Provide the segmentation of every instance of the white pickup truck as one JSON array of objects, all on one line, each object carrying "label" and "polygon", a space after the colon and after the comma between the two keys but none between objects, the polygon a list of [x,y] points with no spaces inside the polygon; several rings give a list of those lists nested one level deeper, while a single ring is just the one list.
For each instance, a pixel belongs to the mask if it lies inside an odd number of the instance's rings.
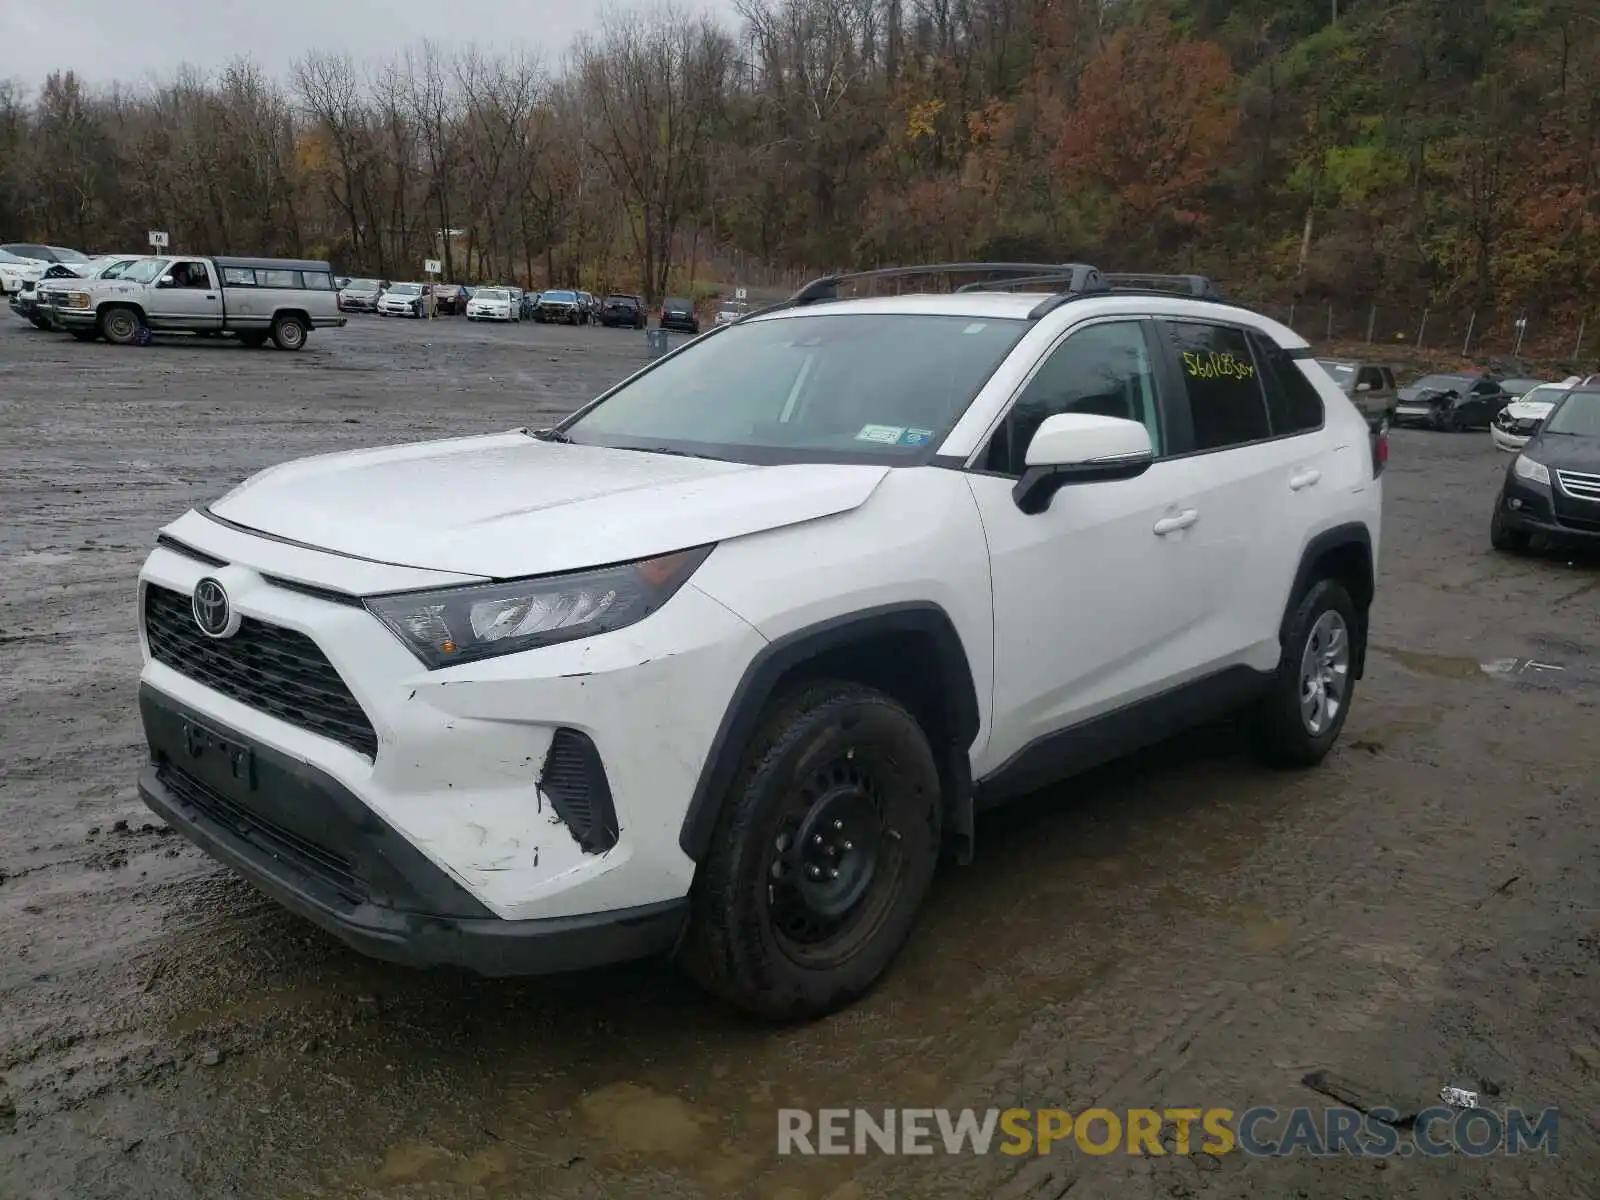
[{"label": "white pickup truck", "polygon": [[345,326],[347,318],[339,311],[332,267],[327,262],[255,258],[150,257],[135,264],[115,279],[84,280],[81,286],[50,291],[50,322],[83,342],[102,337],[115,344],[134,344],[148,340],[150,334],[171,331],[201,334],[232,333],[246,346],[260,346],[270,338],[281,350],[301,350],[313,328]]}]

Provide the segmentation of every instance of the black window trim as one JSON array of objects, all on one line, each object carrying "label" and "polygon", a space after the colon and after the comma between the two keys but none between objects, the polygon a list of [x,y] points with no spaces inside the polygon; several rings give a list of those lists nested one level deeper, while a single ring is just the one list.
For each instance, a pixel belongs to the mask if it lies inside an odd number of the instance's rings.
[{"label": "black window trim", "polygon": [[[1093,326],[1105,324],[1138,324],[1150,355],[1156,394],[1156,404],[1163,442],[1171,446],[1175,420],[1179,417],[1169,397],[1171,382],[1165,369],[1167,356],[1157,341],[1154,318],[1147,314],[1121,313],[1098,315],[1069,326],[1040,354],[1028,373],[1018,384],[976,442],[975,448],[966,455],[936,455],[927,465],[957,470],[965,473],[1016,482],[1018,475],[990,470],[980,465],[987,455],[992,439],[1039,372],[1069,338]],[[1179,456],[1163,447],[1154,460],[1157,464]],[[1187,428],[1188,414],[1185,400],[1181,417]]]},{"label": "black window trim", "polygon": [[[1274,345],[1278,344],[1266,333],[1259,330],[1248,330],[1248,338],[1257,367],[1263,381],[1264,399],[1268,399],[1269,430],[1275,426],[1270,400],[1265,394],[1265,382],[1270,371],[1273,378],[1277,377],[1276,369],[1262,361],[1259,341],[1269,341]],[[1328,403],[1314,383],[1302,373],[1302,378],[1311,386],[1319,401],[1321,417],[1317,425],[1274,435],[1270,440],[1303,436],[1324,431],[1327,427],[1328,413]],[[1296,362],[1281,346],[1292,365]],[[1374,370],[1378,368],[1367,367]]]},{"label": "black window trim", "polygon": [[[1158,325],[1166,323],[1211,325],[1238,331],[1244,334],[1260,379],[1262,372],[1261,364],[1257,360],[1252,334],[1268,338],[1272,336],[1252,325],[1209,317],[1164,315],[1154,319]],[[1303,436],[1326,428],[1326,403],[1322,425],[1316,430],[1288,433],[1273,433],[1266,437],[1205,449],[1190,449],[1165,455],[1159,461],[1188,458],[1229,452]],[[1169,373],[1176,374],[1181,384],[1181,369],[1177,353],[1168,338],[1161,338],[1162,356],[1167,361]],[[1181,392],[1184,417],[1189,434],[1188,445],[1193,446],[1193,416],[1186,386]],[[1273,428],[1272,416],[1263,385],[1258,389],[1268,430]],[[1290,357],[1297,360],[1314,357],[1309,348],[1282,347]]]}]

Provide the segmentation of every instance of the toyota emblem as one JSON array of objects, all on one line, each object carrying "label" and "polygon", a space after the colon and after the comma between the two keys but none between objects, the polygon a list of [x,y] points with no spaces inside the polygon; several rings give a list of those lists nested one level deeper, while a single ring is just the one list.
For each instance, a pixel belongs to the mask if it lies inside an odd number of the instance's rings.
[{"label": "toyota emblem", "polygon": [[204,577],[196,584],[192,599],[192,610],[197,626],[203,634],[216,639],[230,636],[237,631],[239,622],[232,610],[226,590],[216,578]]}]

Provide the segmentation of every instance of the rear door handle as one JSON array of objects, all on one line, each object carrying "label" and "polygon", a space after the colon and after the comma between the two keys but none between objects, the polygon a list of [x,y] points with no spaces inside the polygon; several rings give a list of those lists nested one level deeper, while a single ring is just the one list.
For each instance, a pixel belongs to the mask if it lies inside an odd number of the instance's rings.
[{"label": "rear door handle", "polygon": [[1199,515],[1198,509],[1186,509],[1176,515],[1159,519],[1152,528],[1155,534],[1162,536],[1188,528],[1197,522]]},{"label": "rear door handle", "polygon": [[1289,484],[1292,490],[1298,491],[1314,485],[1319,482],[1321,475],[1320,470],[1313,468],[1299,473],[1291,477]]}]

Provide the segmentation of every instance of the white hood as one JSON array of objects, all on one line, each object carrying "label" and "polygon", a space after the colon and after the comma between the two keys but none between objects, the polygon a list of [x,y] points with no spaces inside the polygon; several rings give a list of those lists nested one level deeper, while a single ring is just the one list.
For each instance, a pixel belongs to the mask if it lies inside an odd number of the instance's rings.
[{"label": "white hood", "polygon": [[884,466],[807,464],[759,467],[710,460],[538,441],[522,431],[314,457],[262,471],[210,506],[213,514],[236,525],[333,551],[396,564],[496,578],[545,574],[644,557],[842,513],[863,504],[890,468]]},{"label": "white hood", "polygon": [[1508,404],[1503,411],[1510,417],[1514,419],[1544,419],[1554,407],[1553,402],[1519,400]]}]

